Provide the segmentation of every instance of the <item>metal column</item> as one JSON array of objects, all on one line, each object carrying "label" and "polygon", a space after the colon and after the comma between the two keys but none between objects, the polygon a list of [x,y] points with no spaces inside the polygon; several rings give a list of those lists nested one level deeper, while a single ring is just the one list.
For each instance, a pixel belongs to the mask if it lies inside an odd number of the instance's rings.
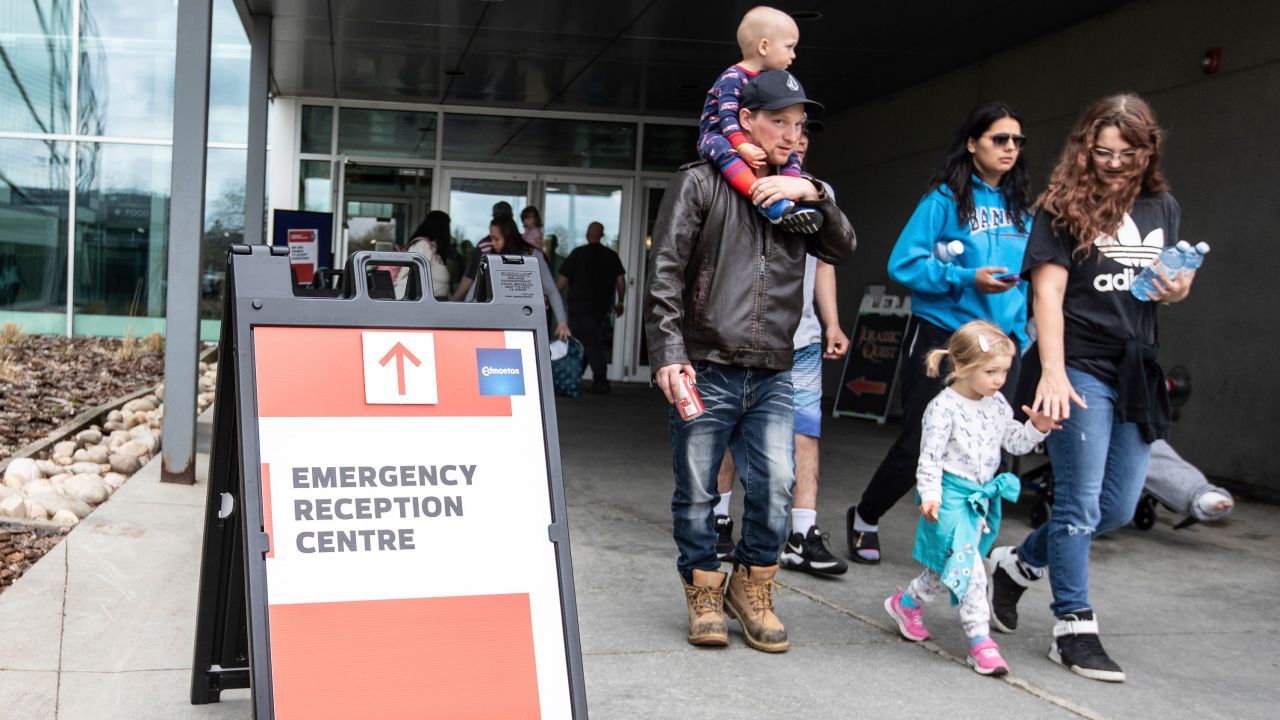
[{"label": "metal column", "polygon": [[250,29],[251,59],[249,85],[248,149],[245,188],[245,221],[244,242],[251,245],[264,243],[266,182],[266,160],[270,62],[271,30],[272,17],[268,15],[252,15]]},{"label": "metal column", "polygon": [[212,0],[179,0],[177,22],[171,193],[166,300],[165,401],[162,450],[162,481],[194,484],[200,270],[205,191]]}]

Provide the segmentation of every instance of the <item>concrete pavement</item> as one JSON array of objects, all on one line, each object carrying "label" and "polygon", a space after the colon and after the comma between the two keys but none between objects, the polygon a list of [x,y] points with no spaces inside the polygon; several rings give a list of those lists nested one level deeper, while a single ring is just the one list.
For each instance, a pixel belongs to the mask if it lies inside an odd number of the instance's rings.
[{"label": "concrete pavement", "polygon": [[[839,580],[782,572],[777,607],[793,638],[790,652],[775,656],[748,649],[734,621],[729,649],[700,649],[684,642],[686,618],[670,533],[671,470],[663,404],[657,390],[616,385],[614,394],[558,403],[589,709],[595,718],[724,717],[899,718],[906,714],[961,718],[1271,718],[1280,699],[1280,657],[1275,650],[1280,630],[1274,599],[1280,592],[1280,508],[1244,501],[1226,522],[1176,531],[1166,511],[1149,532],[1128,528],[1095,543],[1091,587],[1108,649],[1130,676],[1127,684],[1109,685],[1074,676],[1045,659],[1052,623],[1047,582],[1034,587],[1023,602],[1019,634],[996,636],[1014,672],[1004,681],[980,677],[963,665],[964,639],[952,608],[934,606],[925,612],[934,640],[917,646],[900,640],[879,603],[919,571],[910,556],[914,508],[901,504],[882,523],[885,561],[877,567],[855,566]],[[160,484],[158,462],[148,465],[0,598],[0,717],[8,719],[249,718],[248,691],[227,692],[219,704],[192,707],[187,703],[207,457],[200,457],[201,482],[192,488]],[[846,418],[824,423],[819,521],[843,556],[843,511],[861,489],[896,430]],[[1026,502],[1008,513],[1002,539],[1015,542],[1028,530]],[[487,570],[501,572],[502,558],[477,558]],[[201,420],[201,450],[208,449],[208,415]]]}]

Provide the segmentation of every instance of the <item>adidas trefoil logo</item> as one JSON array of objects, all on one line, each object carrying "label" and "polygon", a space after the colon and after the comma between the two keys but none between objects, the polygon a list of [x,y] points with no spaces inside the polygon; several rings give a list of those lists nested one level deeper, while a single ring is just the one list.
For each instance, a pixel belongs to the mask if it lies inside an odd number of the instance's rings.
[{"label": "adidas trefoil logo", "polygon": [[1100,234],[1095,241],[1094,245],[1104,257],[1126,266],[1123,271],[1115,274],[1103,273],[1096,276],[1094,280],[1094,289],[1100,292],[1128,291],[1138,270],[1154,262],[1164,248],[1165,237],[1163,228],[1156,228],[1144,237],[1130,215],[1126,213],[1120,228],[1115,237],[1105,233]]}]

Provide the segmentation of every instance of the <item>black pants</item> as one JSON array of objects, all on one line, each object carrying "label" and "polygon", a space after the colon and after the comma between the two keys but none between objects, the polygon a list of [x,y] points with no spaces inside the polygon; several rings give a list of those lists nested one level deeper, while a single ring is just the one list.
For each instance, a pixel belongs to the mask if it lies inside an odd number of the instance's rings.
[{"label": "black pants", "polygon": [[605,321],[588,315],[576,314],[570,314],[569,319],[570,332],[583,344],[586,360],[592,371],[593,381],[603,381],[607,379],[607,363],[604,344],[605,340]]},{"label": "black pants", "polygon": [[[906,354],[899,378],[903,407],[902,432],[888,451],[857,504],[858,514],[868,524],[877,524],[884,513],[915,487],[921,440],[923,414],[928,404],[944,387],[944,378],[948,371],[945,366],[937,379],[925,375],[924,358],[929,349],[946,347],[952,332],[914,316],[908,328]],[[1017,385],[1020,357],[1016,352],[1002,393],[1008,398],[1012,396]]]}]

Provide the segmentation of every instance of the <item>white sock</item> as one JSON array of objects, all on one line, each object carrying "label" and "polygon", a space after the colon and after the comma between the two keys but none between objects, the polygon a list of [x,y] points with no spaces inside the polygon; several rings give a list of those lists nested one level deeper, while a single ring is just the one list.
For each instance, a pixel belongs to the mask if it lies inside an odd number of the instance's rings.
[{"label": "white sock", "polygon": [[807,535],[809,529],[816,524],[816,510],[812,509],[793,508],[791,514],[792,532],[801,534],[802,537]]},{"label": "white sock", "polygon": [[1199,496],[1196,501],[1197,505],[1201,512],[1210,515],[1216,514],[1222,511],[1217,508],[1219,503],[1232,500],[1229,496],[1215,490],[1211,490]]},{"label": "white sock", "polygon": [[865,522],[855,509],[854,522],[854,528],[856,532],[878,532],[878,525],[872,525]]},{"label": "white sock", "polygon": [[721,493],[719,501],[716,505],[714,511],[714,515],[729,516],[729,507],[732,494],[732,491],[727,491],[722,493]]}]

